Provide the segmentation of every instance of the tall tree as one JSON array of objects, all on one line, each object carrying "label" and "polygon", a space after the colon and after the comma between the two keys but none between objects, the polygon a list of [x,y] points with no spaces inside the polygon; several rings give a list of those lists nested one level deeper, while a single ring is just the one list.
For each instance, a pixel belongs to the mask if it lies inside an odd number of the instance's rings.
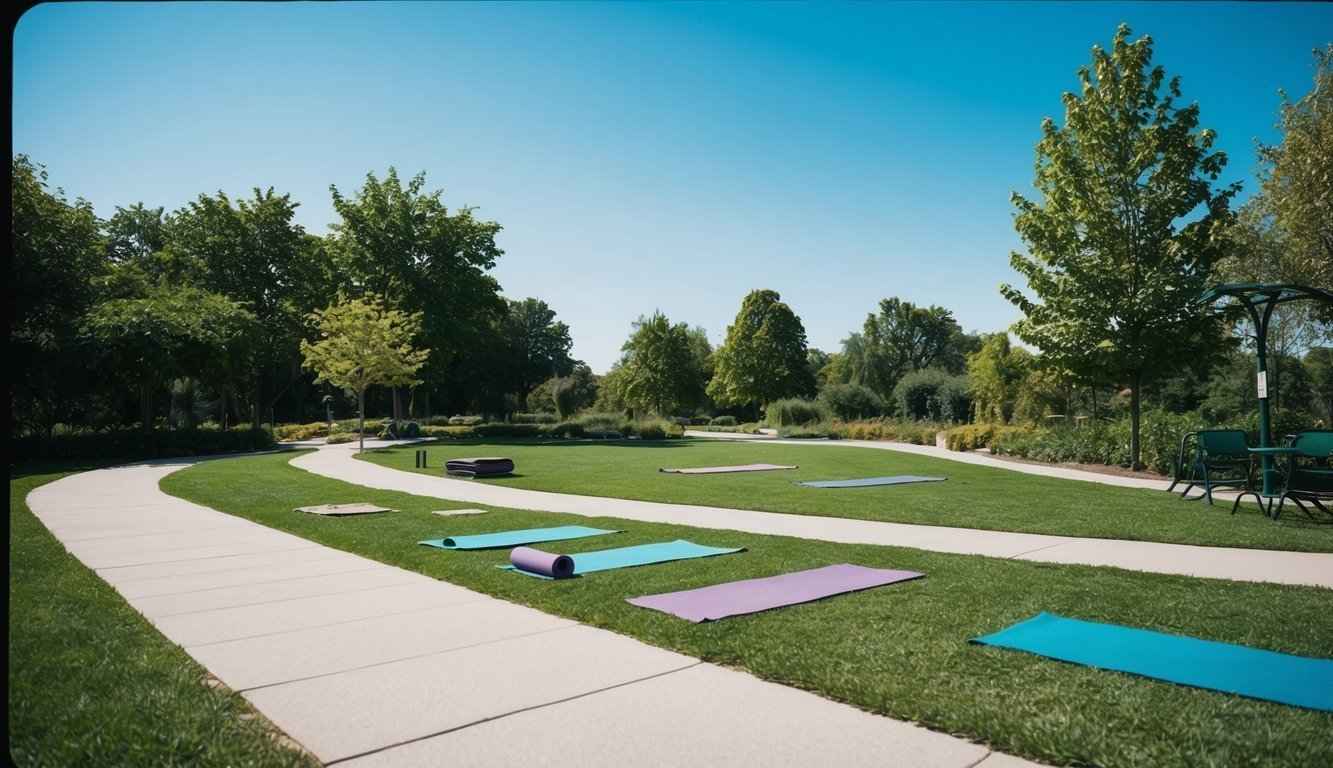
[{"label": "tall tree", "polygon": [[1031,295],[1009,285],[1001,285],[1001,293],[1027,316],[1013,326],[1018,337],[1040,349],[1043,364],[1093,382],[1128,386],[1130,390],[1131,467],[1140,467],[1140,395],[1144,379],[1172,374],[1189,357],[1180,351],[1214,347],[1220,331],[1214,319],[1196,307],[1196,298],[1211,284],[1215,264],[1225,253],[1230,201],[1239,185],[1216,190],[1213,185],[1227,161],[1223,153],[1210,151],[1216,134],[1198,128],[1198,104],[1178,107],[1179,77],[1172,78],[1161,93],[1166,77],[1162,66],[1151,67],[1152,39],[1129,40],[1130,29],[1123,25],[1116,32],[1110,52],[1094,46],[1091,67],[1080,68],[1081,93],[1064,95],[1065,125],[1045,118],[1036,152],[1036,201],[1014,192],[1015,226],[1030,253],[1012,253],[1011,264],[1026,281]]},{"label": "tall tree", "polygon": [[505,317],[501,324],[502,343],[508,349],[510,372],[517,397],[520,411],[527,411],[527,399],[534,386],[555,376],[565,376],[573,370],[575,360],[570,357],[572,342],[567,325],[555,319],[556,314],[544,301],[534,298],[527,298],[520,301],[507,301]]},{"label": "tall tree", "polygon": [[967,356],[967,374],[971,383],[975,420],[979,423],[1007,423],[1013,415],[1015,404],[1022,384],[1032,368],[1032,355],[1025,348],[1012,346],[1007,333],[997,333],[988,335],[980,350]]},{"label": "tall tree", "polygon": [[107,370],[125,378],[138,393],[143,428],[146,433],[153,428],[156,396],[169,380],[186,377],[215,381],[248,366],[257,320],[246,308],[224,296],[194,287],[153,286],[144,297],[111,299],[94,307],[86,314],[81,328],[87,354]]},{"label": "tall tree", "polygon": [[74,350],[80,316],[96,299],[93,280],[106,269],[99,230],[90,204],[82,200],[69,204],[61,190],[48,191],[46,170],[19,154],[12,160],[11,251],[9,307],[11,333],[9,354],[12,425],[49,433],[68,409],[79,381],[87,380],[80,372],[83,364]]},{"label": "tall tree", "polygon": [[814,380],[806,365],[807,340],[805,330],[800,320],[775,290],[762,289],[753,291],[745,297],[734,323],[728,329],[725,341],[714,354],[714,373],[706,392],[720,406],[736,405],[759,406],[779,399],[814,394]]},{"label": "tall tree", "polygon": [[396,387],[412,385],[420,382],[416,375],[428,358],[431,350],[415,348],[413,341],[419,329],[422,316],[386,308],[380,297],[370,294],[360,299],[338,303],[311,314],[319,336],[318,341],[301,340],[301,350],[307,367],[317,374],[316,383],[326,382],[333,386],[352,390],[357,394],[359,451],[364,449],[365,392],[372,385]]},{"label": "tall tree", "polygon": [[658,310],[650,317],[640,317],[633,325],[633,332],[622,348],[622,356],[613,384],[622,400],[628,403],[646,405],[659,414],[665,414],[677,407],[692,407],[702,399],[704,392],[704,373],[689,326],[685,323],[671,324],[667,317]]},{"label": "tall tree", "polygon": [[881,300],[879,314],[868,314],[860,333],[853,333],[843,341],[838,377],[846,377],[847,382],[870,388],[882,397],[889,397],[897,383],[905,374],[937,365],[947,368],[952,373],[961,373],[961,359],[964,345],[968,339],[947,309],[936,306],[920,307],[894,297]]},{"label": "tall tree", "polygon": [[[438,385],[468,357],[485,349],[489,342],[486,333],[503,318],[505,309],[496,280],[488,273],[503,252],[494,242],[501,225],[475,219],[471,208],[463,208],[451,214],[441,201],[442,191],[424,192],[425,174],[420,172],[404,186],[393,167],[382,180],[369,172],[364,185],[349,199],[330,186],[339,222],[332,225],[331,246],[349,290],[373,292],[383,297],[387,306],[422,315],[420,343],[434,351],[422,374],[423,379]],[[402,418],[406,392],[395,392],[395,418]]]}]

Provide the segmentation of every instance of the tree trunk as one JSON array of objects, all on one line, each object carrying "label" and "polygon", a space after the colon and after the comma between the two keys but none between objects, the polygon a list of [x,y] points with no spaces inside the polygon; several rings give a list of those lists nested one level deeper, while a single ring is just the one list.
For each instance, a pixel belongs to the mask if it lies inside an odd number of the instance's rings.
[{"label": "tree trunk", "polygon": [[359,444],[358,453],[364,452],[364,421],[365,417],[364,412],[365,388],[358,391],[358,438]]},{"label": "tree trunk", "polygon": [[1130,415],[1131,425],[1130,448],[1130,470],[1141,470],[1140,409],[1141,380],[1139,376],[1135,376],[1130,385]]},{"label": "tree trunk", "polygon": [[401,421],[406,419],[405,406],[407,391],[407,387],[403,386],[394,386],[392,390],[393,420],[392,431],[394,435],[401,435]]},{"label": "tree trunk", "polygon": [[153,426],[153,417],[152,413],[153,405],[153,395],[154,383],[150,382],[142,385],[140,392],[140,403],[143,433],[146,435],[152,432]]}]

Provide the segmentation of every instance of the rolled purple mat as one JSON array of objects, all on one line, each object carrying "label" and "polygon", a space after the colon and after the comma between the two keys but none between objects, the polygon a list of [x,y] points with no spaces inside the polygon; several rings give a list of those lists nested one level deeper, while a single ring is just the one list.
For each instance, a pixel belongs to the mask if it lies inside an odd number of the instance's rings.
[{"label": "rolled purple mat", "polygon": [[520,546],[511,551],[510,559],[513,566],[522,570],[556,579],[567,578],[574,575],[574,562],[571,556],[544,552],[530,547]]}]

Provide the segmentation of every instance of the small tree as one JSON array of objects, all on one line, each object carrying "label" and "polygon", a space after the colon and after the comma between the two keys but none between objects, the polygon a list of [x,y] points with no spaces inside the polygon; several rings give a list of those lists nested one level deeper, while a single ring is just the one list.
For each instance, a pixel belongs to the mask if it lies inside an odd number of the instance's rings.
[{"label": "small tree", "polygon": [[1014,192],[1015,226],[1030,254],[1012,253],[1011,265],[1028,283],[1031,295],[1005,284],[1000,291],[1027,316],[1013,326],[1020,339],[1041,349],[1041,364],[1075,380],[1130,387],[1130,466],[1140,468],[1140,391],[1145,380],[1168,375],[1189,362],[1191,355],[1181,351],[1216,349],[1221,331],[1209,313],[1199,311],[1196,300],[1213,282],[1215,265],[1225,253],[1230,201],[1238,186],[1217,191],[1212,187],[1227,161],[1224,153],[1211,151],[1215,132],[1200,129],[1196,103],[1178,109],[1179,77],[1166,81],[1162,66],[1151,67],[1152,39],[1129,40],[1129,27],[1119,27],[1110,52],[1094,46],[1092,67],[1080,68],[1081,94],[1065,94],[1065,126],[1044,119],[1035,170],[1040,200],[1032,201]]},{"label": "small tree", "polygon": [[300,343],[305,367],[317,373],[316,383],[324,382],[355,391],[358,403],[359,452],[364,450],[365,393],[370,385],[409,386],[420,383],[415,374],[425,363],[431,350],[414,348],[412,340],[420,327],[421,315],[386,309],[378,296],[369,294],[364,298],[332,305],[311,315],[319,331],[320,340],[312,343],[306,339]]},{"label": "small tree", "polygon": [[790,397],[802,397],[814,393],[814,379],[807,366],[807,341],[804,326],[788,305],[780,301],[780,295],[774,290],[756,290],[747,295],[733,325],[729,327],[725,343],[716,350],[714,373],[706,392],[720,406],[762,404]]}]

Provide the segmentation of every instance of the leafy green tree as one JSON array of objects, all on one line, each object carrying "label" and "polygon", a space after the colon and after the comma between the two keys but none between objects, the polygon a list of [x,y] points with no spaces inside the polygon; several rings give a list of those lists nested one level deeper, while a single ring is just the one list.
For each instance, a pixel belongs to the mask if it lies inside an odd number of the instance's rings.
[{"label": "leafy green tree", "polygon": [[[316,239],[310,238],[293,219],[298,204],[288,195],[276,195],[273,189],[254,189],[252,198],[233,201],[222,191],[213,196],[202,195],[174,214],[168,228],[168,250],[172,259],[196,263],[201,271],[199,280],[203,288],[244,303],[259,320],[251,346],[255,351],[253,365],[240,373],[240,387],[249,406],[251,425],[257,426],[282,393],[302,376],[299,348],[307,312],[325,304],[333,293]],[[133,212],[132,220],[151,232],[152,212]]]},{"label": "leafy green tree", "polygon": [[155,285],[143,298],[113,298],[90,309],[82,323],[86,351],[102,368],[128,380],[138,394],[144,432],[152,431],[156,396],[166,381],[186,377],[212,381],[227,377],[248,364],[251,352],[248,342],[256,336],[257,319],[246,308],[224,296],[192,287],[176,288]]},{"label": "leafy green tree", "polygon": [[111,261],[118,264],[141,262],[164,250],[168,240],[168,221],[163,207],[149,208],[140,202],[126,208],[117,206],[114,214],[102,225],[106,238],[106,254]]},{"label": "leafy green tree", "polygon": [[[850,382],[871,388],[883,397],[888,397],[904,374],[950,361],[961,354],[966,337],[948,310],[937,306],[919,307],[894,297],[881,300],[879,314],[868,314],[861,333],[853,333],[843,342],[842,365]],[[950,351],[955,342],[961,347],[950,356]]]},{"label": "leafy green tree", "polygon": [[100,233],[90,204],[80,199],[71,205],[60,190],[49,192],[45,168],[20,154],[13,157],[11,184],[11,257],[9,305],[11,335],[9,354],[11,413],[13,426],[50,434],[55,424],[65,417],[77,392],[78,382],[86,380],[82,359],[75,352],[80,316],[97,299],[93,280],[106,271]]},{"label": "leafy green tree", "polygon": [[570,375],[553,378],[550,382],[553,405],[560,419],[568,419],[580,410],[593,405],[597,399],[599,386],[597,378],[586,364],[578,361]]},{"label": "leafy green tree", "polygon": [[633,325],[633,332],[622,348],[622,355],[614,382],[619,397],[627,403],[647,405],[659,414],[665,414],[675,407],[693,407],[704,395],[704,373],[700,367],[700,357],[694,348],[689,326],[683,323],[673,324],[659,310],[650,317],[640,317]]},{"label": "leafy green tree", "polygon": [[807,342],[805,330],[800,320],[775,290],[754,290],[745,297],[733,325],[729,326],[725,342],[714,353],[714,372],[706,392],[719,406],[740,405],[751,407],[790,397],[802,397],[814,393],[814,379],[807,367]]},{"label": "leafy green tree", "polygon": [[967,357],[967,374],[971,383],[975,420],[980,423],[1007,423],[1013,416],[1015,403],[1018,398],[1021,386],[1033,366],[1033,356],[1024,348],[1011,345],[1007,332],[988,335],[980,350]]},{"label": "leafy green tree", "polygon": [[1140,391],[1146,378],[1169,375],[1190,357],[1180,350],[1204,350],[1217,345],[1219,325],[1194,302],[1213,283],[1215,265],[1225,253],[1230,201],[1239,186],[1216,190],[1213,185],[1227,161],[1223,153],[1210,151],[1216,134],[1198,128],[1198,104],[1178,108],[1179,77],[1166,81],[1162,66],[1150,67],[1152,40],[1147,37],[1129,42],[1130,29],[1121,25],[1109,51],[1094,46],[1091,67],[1080,68],[1081,94],[1065,94],[1065,125],[1046,118],[1036,150],[1036,202],[1014,192],[1015,225],[1030,253],[1012,253],[1011,265],[1026,280],[1030,294],[1006,284],[1001,293],[1026,314],[1013,328],[1025,342],[1040,348],[1042,364],[1093,383],[1127,385],[1130,391],[1131,467],[1140,468]]},{"label": "leafy green tree", "polygon": [[555,376],[565,376],[573,370],[575,362],[570,356],[572,342],[567,325],[555,319],[556,314],[544,301],[534,298],[527,298],[520,301],[507,301],[506,314],[501,324],[501,341],[507,350],[512,383],[518,399],[519,411],[526,412],[528,408],[528,396],[534,386]]},{"label": "leafy green tree", "polygon": [[358,407],[359,452],[364,450],[365,393],[371,385],[396,387],[420,383],[416,376],[428,358],[431,350],[415,348],[413,341],[419,330],[421,316],[387,308],[380,297],[369,294],[360,299],[338,303],[312,313],[312,319],[318,331],[319,339],[313,343],[303,339],[300,344],[306,367],[317,374],[316,383],[326,382],[333,386],[356,392]]},{"label": "leafy green tree", "polygon": [[[330,247],[347,290],[372,292],[385,298],[386,306],[422,315],[420,344],[433,350],[430,363],[421,371],[423,380],[440,386],[449,378],[467,378],[461,369],[471,362],[474,380],[483,382],[491,376],[486,351],[506,310],[496,281],[488,272],[504,252],[494,243],[500,224],[476,220],[470,207],[450,213],[441,201],[442,191],[424,192],[425,173],[416,174],[404,187],[393,167],[382,180],[369,172],[364,185],[350,199],[331,186],[334,207],[341,220],[331,226]],[[406,392],[399,389],[394,396],[395,418],[402,418]]]}]

